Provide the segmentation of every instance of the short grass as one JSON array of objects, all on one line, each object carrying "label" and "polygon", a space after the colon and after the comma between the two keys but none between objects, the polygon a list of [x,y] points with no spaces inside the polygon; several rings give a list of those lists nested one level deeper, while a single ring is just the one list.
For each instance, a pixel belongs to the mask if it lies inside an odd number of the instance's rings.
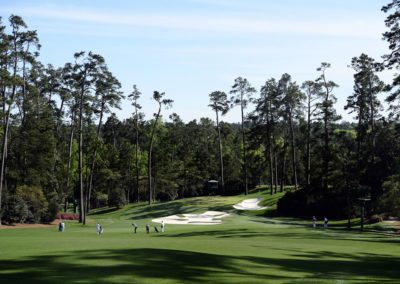
[{"label": "short grass", "polygon": [[[330,229],[312,229],[309,220],[264,217],[265,213],[273,208],[279,195],[269,196],[268,192],[260,192],[256,190],[247,197],[242,196],[228,197],[201,197],[151,205],[141,204],[127,206],[120,210],[110,209],[94,211],[86,227],[72,222],[67,222],[65,233],[59,233],[56,228],[0,230],[0,283],[199,283],[400,283],[400,239],[394,235],[370,232],[348,231],[344,230],[345,221],[334,221]],[[166,225],[166,232],[146,234],[144,226],[156,217],[185,213],[201,213],[207,210],[229,211],[231,215],[220,225],[201,226],[187,225]],[[244,213],[233,210],[232,205],[246,198],[258,197],[265,197],[264,204],[271,206],[268,210],[249,213]],[[95,222],[100,222],[106,230],[102,236],[95,235]],[[138,234],[133,234],[131,225],[135,221],[139,226]]]}]

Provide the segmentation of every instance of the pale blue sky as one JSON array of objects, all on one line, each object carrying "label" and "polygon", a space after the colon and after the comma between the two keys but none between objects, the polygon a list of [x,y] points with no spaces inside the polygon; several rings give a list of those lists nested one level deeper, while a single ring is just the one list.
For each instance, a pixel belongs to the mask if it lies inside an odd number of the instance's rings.
[{"label": "pale blue sky", "polygon": [[[353,73],[349,66],[352,57],[365,53],[379,60],[387,51],[387,44],[381,40],[381,34],[385,31],[384,20],[386,16],[380,9],[389,0],[189,0],[107,1],[103,0],[65,1],[38,0],[34,1],[0,0],[0,14],[5,24],[11,13],[21,16],[31,29],[37,29],[42,46],[40,61],[58,66],[73,60],[73,53],[83,50],[92,51],[105,57],[110,69],[121,82],[126,95],[131,92],[132,85],[136,83],[142,94],[141,104],[147,119],[156,111],[156,105],[150,99],[154,90],[165,91],[167,97],[175,101],[172,109],[164,112],[165,117],[175,111],[186,121],[215,116],[208,107],[208,94],[216,90],[229,91],[235,78],[239,76],[246,77],[257,90],[270,77],[278,78],[285,72],[290,74],[297,83],[318,78],[316,68],[323,62],[329,62],[333,65],[326,76],[341,86],[335,93],[338,98],[337,110],[347,120],[352,119],[343,109],[347,96],[352,93]],[[115,111],[121,119],[130,116],[133,110],[127,101],[122,104],[122,111]],[[225,116],[226,121],[238,122],[241,118],[237,109]],[[385,78],[388,82],[391,78],[387,73]]]}]

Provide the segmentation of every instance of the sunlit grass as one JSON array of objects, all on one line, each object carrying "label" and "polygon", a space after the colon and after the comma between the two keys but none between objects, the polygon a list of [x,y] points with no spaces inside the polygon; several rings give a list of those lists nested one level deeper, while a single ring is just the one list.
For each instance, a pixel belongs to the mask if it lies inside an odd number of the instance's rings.
[{"label": "sunlit grass", "polygon": [[[93,212],[86,226],[67,221],[66,233],[59,233],[56,228],[0,230],[0,277],[2,283],[28,282],[33,283],[192,283],[197,282],[216,283],[399,283],[400,241],[398,237],[391,235],[345,230],[346,221],[331,221],[331,229],[325,230],[321,227],[312,230],[310,220],[286,218],[266,218],[263,210],[247,213],[239,212],[231,206],[247,198],[263,197],[264,205],[275,207],[277,196],[270,196],[268,191],[253,191],[249,196],[219,197],[201,197],[156,204],[149,206],[145,203],[133,204],[119,210],[98,210]],[[165,233],[155,234],[153,228],[148,236],[143,227],[154,218],[175,214],[192,213],[202,213],[208,210],[227,211],[232,215],[224,219],[221,225],[198,226],[192,225],[167,225]],[[99,221],[106,229],[102,236],[96,235],[95,225]],[[139,225],[139,233],[133,234],[132,221]]]}]

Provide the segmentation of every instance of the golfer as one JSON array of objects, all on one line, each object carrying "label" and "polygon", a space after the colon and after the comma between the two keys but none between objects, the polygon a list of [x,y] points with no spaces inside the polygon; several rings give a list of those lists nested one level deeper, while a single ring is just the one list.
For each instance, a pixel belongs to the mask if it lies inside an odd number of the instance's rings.
[{"label": "golfer", "polygon": [[326,217],[324,217],[324,228],[328,228],[328,218]]},{"label": "golfer", "polygon": [[132,223],[132,225],[134,229],[134,232],[136,235],[138,227],[136,223]]}]

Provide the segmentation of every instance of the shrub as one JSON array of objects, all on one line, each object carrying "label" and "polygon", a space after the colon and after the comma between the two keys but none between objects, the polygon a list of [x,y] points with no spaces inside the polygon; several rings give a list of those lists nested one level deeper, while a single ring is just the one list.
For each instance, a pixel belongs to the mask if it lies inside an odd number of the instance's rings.
[{"label": "shrub", "polygon": [[389,177],[383,184],[384,194],[380,198],[378,203],[379,211],[387,214],[393,216],[400,216],[400,175],[395,175]]},{"label": "shrub", "polygon": [[59,213],[61,214],[57,214],[56,217],[57,219],[68,220],[78,220],[79,222],[79,214],[65,213]]},{"label": "shrub", "polygon": [[127,202],[124,189],[119,188],[115,188],[111,190],[110,191],[108,198],[108,205],[111,206],[115,206],[118,208],[120,208],[127,204]]},{"label": "shrub", "polygon": [[10,224],[17,223],[21,223],[25,222],[29,215],[29,210],[27,205],[25,201],[20,197],[13,197],[8,199],[6,202],[6,207],[4,213],[2,217],[4,221],[8,222]]},{"label": "shrub", "polygon": [[373,224],[381,222],[384,220],[384,216],[383,215],[375,214],[371,216],[367,221],[368,224]]},{"label": "shrub", "polygon": [[26,204],[28,209],[28,215],[25,221],[30,222],[37,223],[45,219],[45,218],[48,213],[48,203],[41,188],[36,186],[27,186],[26,185],[17,187],[15,194],[15,199],[19,198],[23,200]]},{"label": "shrub", "polygon": [[50,193],[47,197],[48,201],[48,210],[43,219],[44,221],[49,222],[53,221],[55,218],[60,209],[60,205],[59,200],[57,193],[53,192],[54,193]]}]

